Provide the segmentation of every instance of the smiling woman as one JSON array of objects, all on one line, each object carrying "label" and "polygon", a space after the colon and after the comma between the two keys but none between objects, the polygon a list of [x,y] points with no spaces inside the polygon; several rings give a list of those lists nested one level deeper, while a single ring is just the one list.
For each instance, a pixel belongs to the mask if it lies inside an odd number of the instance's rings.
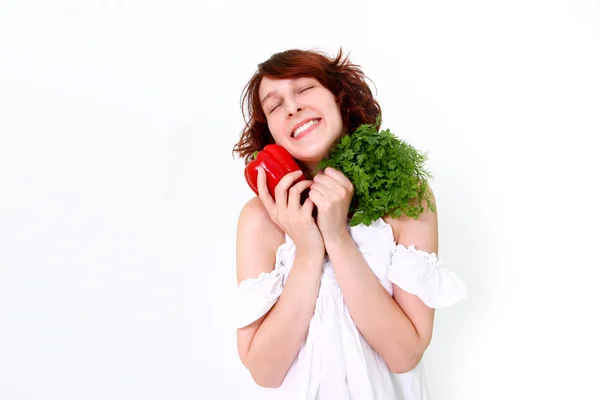
[{"label": "smiling woman", "polygon": [[[324,399],[390,399],[423,400],[428,398],[425,373],[421,359],[431,340],[435,308],[448,306],[466,297],[465,286],[459,277],[439,266],[437,214],[429,209],[417,218],[383,216],[369,224],[349,225],[349,209],[355,186],[341,171],[331,168],[316,173],[318,164],[342,136],[353,134],[361,124],[379,124],[381,111],[360,69],[339,53],[334,59],[316,51],[288,50],[274,55],[262,64],[245,88],[242,105],[247,111],[246,125],[234,150],[248,164],[255,152],[272,143],[280,145],[291,154],[304,173],[297,171],[283,176],[270,196],[264,171],[258,170],[258,195],[247,202],[240,212],[237,230],[237,272],[238,288],[235,311],[239,357],[257,384],[265,388],[265,398],[309,400]],[[300,195],[307,192],[308,196],[303,203]]]},{"label": "smiling woman", "polygon": [[258,91],[260,98],[263,92],[268,92],[264,99],[262,107],[267,117],[267,124],[268,130],[276,143],[285,147],[295,159],[302,160],[308,169],[314,170],[317,162],[327,155],[329,149],[343,132],[343,126],[339,104],[332,93],[316,79],[311,77],[304,77],[293,79],[276,79],[264,77],[261,81]]},{"label": "smiling woman", "polygon": [[[333,59],[320,52],[294,49],[272,55],[269,60],[261,64],[244,89],[241,106],[244,111],[243,115],[246,125],[239,142],[234,146],[234,152],[248,163],[255,151],[264,148],[265,144],[284,142],[293,136],[293,130],[312,119],[322,123],[321,113],[327,112],[330,119],[328,133],[335,135],[341,130],[347,133],[354,131],[361,123],[375,123],[381,110],[369,87],[365,82],[366,78],[359,66],[352,64],[341,52]],[[309,108],[299,115],[295,111],[291,123],[284,115],[294,108],[301,108],[306,102]],[[299,151],[297,147],[288,149],[296,158],[300,158],[293,150]],[[323,143],[321,147],[322,153],[327,146]]]}]

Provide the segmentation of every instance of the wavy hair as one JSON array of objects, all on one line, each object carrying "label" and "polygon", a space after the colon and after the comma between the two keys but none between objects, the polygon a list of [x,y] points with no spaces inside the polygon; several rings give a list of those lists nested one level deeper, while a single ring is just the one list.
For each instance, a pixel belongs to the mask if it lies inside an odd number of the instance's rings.
[{"label": "wavy hair", "polygon": [[348,56],[344,56],[341,48],[333,59],[321,51],[292,49],[274,54],[267,60],[259,64],[257,70],[243,89],[240,104],[245,124],[240,136],[240,140],[235,144],[232,153],[244,159],[246,166],[252,159],[253,152],[262,150],[269,143],[275,142],[268,128],[267,119],[261,107],[258,90],[263,77],[268,77],[272,79],[289,79],[303,77],[311,77],[317,80],[333,94],[340,105],[341,115],[344,130],[347,134],[351,134],[363,123],[375,124],[379,130],[381,110],[379,103],[374,99],[373,94],[366,82],[367,78],[359,66],[350,62]]}]

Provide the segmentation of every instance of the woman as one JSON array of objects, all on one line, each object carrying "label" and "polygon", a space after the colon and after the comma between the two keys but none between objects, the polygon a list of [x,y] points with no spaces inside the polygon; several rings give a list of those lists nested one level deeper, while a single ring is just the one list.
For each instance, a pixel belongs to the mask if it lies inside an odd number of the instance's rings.
[{"label": "woman", "polygon": [[[369,225],[350,226],[348,212],[354,189],[352,182],[340,171],[329,168],[309,179],[294,183],[304,172],[289,173],[278,185],[273,199],[268,193],[264,170],[258,174],[259,196],[251,199],[239,214],[237,241],[237,274],[239,286],[236,302],[239,357],[257,384],[263,387],[270,398],[343,400],[348,399],[427,399],[427,388],[421,359],[431,340],[435,308],[444,307],[466,297],[464,285],[457,276],[439,266],[437,214],[428,209],[418,219],[383,217]],[[272,142],[281,145],[296,159],[308,177],[339,137],[351,133],[362,123],[374,124],[381,110],[366,82],[362,71],[340,53],[332,59],[317,51],[290,50],[275,54],[258,66],[258,70],[246,86],[243,100],[249,120],[234,151],[249,163],[253,152]],[[306,190],[308,198],[300,198]]]}]

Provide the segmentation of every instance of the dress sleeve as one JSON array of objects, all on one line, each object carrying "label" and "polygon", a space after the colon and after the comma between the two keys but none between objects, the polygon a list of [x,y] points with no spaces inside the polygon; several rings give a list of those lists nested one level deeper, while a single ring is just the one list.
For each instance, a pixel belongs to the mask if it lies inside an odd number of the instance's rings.
[{"label": "dress sleeve", "polygon": [[451,271],[440,266],[442,260],[433,253],[429,253],[416,249],[412,244],[408,248],[398,243],[392,250],[392,260],[388,274],[389,280],[404,290],[419,297],[429,308],[444,308],[467,298],[466,286],[462,280]]},{"label": "dress sleeve", "polygon": [[244,327],[259,319],[271,309],[281,294],[283,289],[284,274],[282,268],[277,268],[269,273],[262,273],[256,278],[251,278],[240,282],[234,298],[233,311],[234,327],[239,328]]}]

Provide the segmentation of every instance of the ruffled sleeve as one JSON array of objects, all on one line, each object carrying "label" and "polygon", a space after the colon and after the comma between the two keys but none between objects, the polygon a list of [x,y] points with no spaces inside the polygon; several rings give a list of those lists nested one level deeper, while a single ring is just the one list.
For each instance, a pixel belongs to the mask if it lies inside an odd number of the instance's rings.
[{"label": "ruffled sleeve", "polygon": [[428,253],[417,249],[412,245],[408,247],[398,244],[392,249],[392,262],[389,269],[388,276],[389,280],[404,290],[419,297],[426,305],[432,308],[444,308],[467,298],[466,285],[456,274],[440,266],[442,260],[437,257],[435,253]]},{"label": "ruffled sleeve", "polygon": [[283,268],[277,268],[269,273],[262,273],[256,278],[251,278],[240,282],[234,298],[233,311],[233,323],[236,328],[241,328],[246,326],[257,320],[268,312],[276,302],[283,290],[284,278]]}]

